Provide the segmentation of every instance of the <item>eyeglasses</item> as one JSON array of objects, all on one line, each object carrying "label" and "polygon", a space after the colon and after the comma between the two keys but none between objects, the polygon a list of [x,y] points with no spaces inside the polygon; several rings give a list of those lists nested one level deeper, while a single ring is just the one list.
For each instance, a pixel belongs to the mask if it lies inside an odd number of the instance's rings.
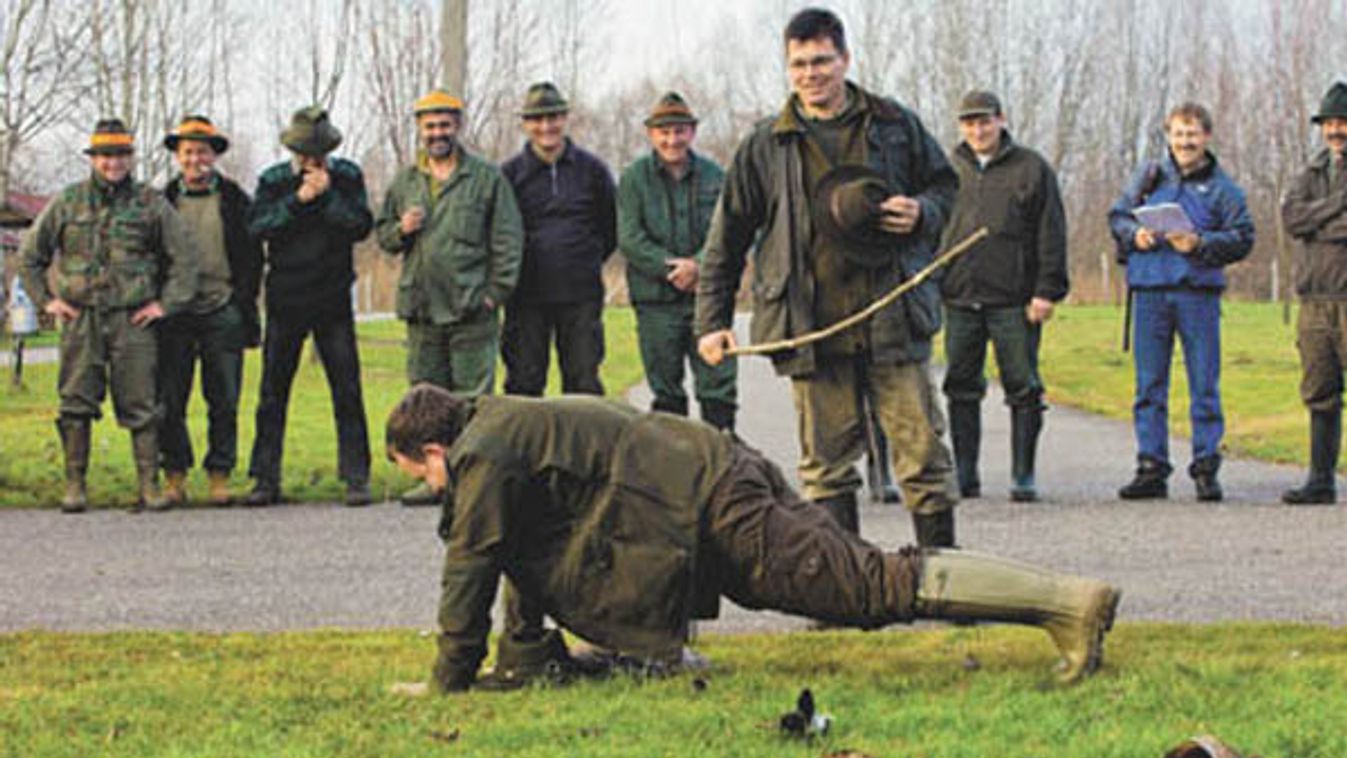
[{"label": "eyeglasses", "polygon": [[788,68],[793,72],[803,72],[814,69],[820,69],[832,66],[838,60],[839,56],[835,54],[824,54],[808,58],[794,58],[788,61]]}]

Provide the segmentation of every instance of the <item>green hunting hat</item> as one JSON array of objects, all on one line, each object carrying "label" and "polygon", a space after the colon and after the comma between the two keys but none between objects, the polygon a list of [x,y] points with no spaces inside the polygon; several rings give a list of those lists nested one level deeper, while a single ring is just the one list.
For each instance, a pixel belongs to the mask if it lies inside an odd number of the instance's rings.
[{"label": "green hunting hat", "polygon": [[1318,124],[1329,118],[1347,118],[1347,83],[1340,81],[1332,85],[1322,99],[1318,113],[1311,117],[1312,123]]},{"label": "green hunting hat", "polygon": [[338,129],[331,124],[327,111],[318,105],[312,105],[300,109],[292,115],[290,124],[281,134],[281,142],[287,148],[302,155],[321,157],[331,152],[342,142],[342,135]]},{"label": "green hunting hat", "polygon": [[519,113],[522,118],[532,118],[555,114],[563,114],[569,112],[569,103],[561,94],[557,87],[552,82],[540,82],[530,86],[526,93],[523,106]]},{"label": "green hunting hat", "polygon": [[999,116],[1002,112],[1001,104],[996,95],[988,91],[975,90],[965,94],[960,103],[957,116],[959,120],[984,116]]},{"label": "green hunting hat", "polygon": [[682,96],[677,91],[670,91],[661,96],[644,122],[645,127],[659,127],[677,124],[697,124],[698,120]]},{"label": "green hunting hat", "polygon": [[888,184],[878,172],[864,165],[841,165],[831,170],[820,179],[814,194],[811,210],[817,232],[838,242],[845,257],[860,266],[873,268],[893,262],[897,238],[879,227],[883,213],[880,206],[891,194]]},{"label": "green hunting hat", "polygon": [[87,155],[110,155],[129,154],[133,152],[133,136],[128,130],[123,121],[115,118],[97,120],[89,145],[83,152]]}]

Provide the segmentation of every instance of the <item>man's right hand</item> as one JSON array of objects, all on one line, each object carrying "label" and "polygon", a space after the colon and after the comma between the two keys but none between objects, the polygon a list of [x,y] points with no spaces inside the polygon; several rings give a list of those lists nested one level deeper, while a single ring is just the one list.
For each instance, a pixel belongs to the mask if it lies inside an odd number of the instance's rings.
[{"label": "man's right hand", "polygon": [[1134,245],[1137,250],[1149,250],[1155,247],[1157,243],[1157,239],[1154,233],[1149,229],[1145,227],[1141,227],[1136,232],[1134,238]]},{"label": "man's right hand", "polygon": [[700,338],[698,342],[698,353],[708,365],[714,366],[718,365],[724,360],[726,351],[736,348],[737,344],[733,333],[729,328],[708,333]]},{"label": "man's right hand", "polygon": [[47,304],[44,309],[45,312],[55,317],[62,322],[71,322],[78,318],[80,314],[80,310],[61,298],[53,298]]},{"label": "man's right hand", "polygon": [[400,228],[403,236],[410,236],[421,230],[424,224],[425,212],[423,208],[419,206],[415,206],[402,214],[400,221]]},{"label": "man's right hand", "polygon": [[302,182],[296,193],[297,199],[302,203],[307,204],[328,191],[330,184],[330,174],[324,169],[309,169],[304,172]]}]

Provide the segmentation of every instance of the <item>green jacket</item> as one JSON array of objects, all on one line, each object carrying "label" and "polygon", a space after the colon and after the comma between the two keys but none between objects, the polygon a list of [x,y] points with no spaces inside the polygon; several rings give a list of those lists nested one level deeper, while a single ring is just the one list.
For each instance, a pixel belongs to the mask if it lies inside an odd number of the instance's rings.
[{"label": "green jacket", "polygon": [[643,414],[612,401],[576,396],[545,400],[488,396],[475,399],[474,412],[446,456],[451,482],[439,534],[447,545],[440,612],[442,685],[451,690],[470,684],[484,655],[498,579],[506,574],[523,595],[535,598],[546,613],[570,630],[595,643],[638,656],[664,657],[677,652],[698,602],[695,591],[716,593],[713,582],[695,581],[700,517],[731,457],[732,439],[707,426],[668,414]]},{"label": "green jacket", "polygon": [[668,175],[653,152],[636,159],[622,174],[617,191],[619,248],[628,261],[627,278],[631,302],[635,305],[692,303],[695,294],[680,291],[667,281],[669,259],[686,257],[701,258],[701,250],[724,178],[724,171],[714,162],[695,153],[691,154],[690,169],[678,182]]},{"label": "green jacket", "polygon": [[[398,291],[396,308],[399,318],[409,321],[446,325],[469,319],[483,310],[488,297],[497,308],[509,298],[518,281],[523,249],[523,225],[512,189],[496,167],[460,148],[458,167],[433,198],[430,177],[418,165],[400,169],[389,188],[376,223],[376,237],[386,252],[405,255]],[[403,236],[400,227],[401,214],[418,205],[426,210],[424,228],[410,236]]]},{"label": "green jacket", "polygon": [[[699,335],[731,327],[738,286],[751,252],[753,262],[751,339],[753,344],[793,337],[828,325],[817,323],[815,311],[816,285],[808,255],[813,232],[810,192],[805,184],[801,146],[808,128],[796,115],[792,96],[777,117],[760,121],[739,147],[726,175],[724,190],[705,243],[696,300],[695,331]],[[920,202],[922,222],[911,235],[895,236],[892,264],[873,269],[870,300],[887,292],[933,260],[959,181],[945,154],[914,113],[898,103],[849,84],[855,96],[866,98],[865,145],[868,165],[886,178],[891,188]],[[883,309],[865,324],[872,362],[887,365],[929,360],[932,337],[940,327],[939,285],[929,279],[892,305]],[[817,364],[814,345],[773,355],[775,371],[788,376],[808,376]]]},{"label": "green jacket", "polygon": [[[197,253],[186,225],[160,193],[145,185],[128,180],[112,187],[100,178],[93,177],[65,188],[39,216],[21,244],[21,274],[25,289],[40,310],[56,296],[78,307],[134,308],[156,299],[168,315],[185,309],[194,299],[197,282]],[[59,250],[53,291],[48,285],[47,272]]]},{"label": "green jacket", "polygon": [[1296,176],[1282,203],[1282,218],[1286,228],[1301,244],[1295,283],[1297,293],[1304,301],[1347,301],[1347,181],[1335,185],[1330,176],[1331,150],[1324,148],[1312,158],[1306,169]]}]

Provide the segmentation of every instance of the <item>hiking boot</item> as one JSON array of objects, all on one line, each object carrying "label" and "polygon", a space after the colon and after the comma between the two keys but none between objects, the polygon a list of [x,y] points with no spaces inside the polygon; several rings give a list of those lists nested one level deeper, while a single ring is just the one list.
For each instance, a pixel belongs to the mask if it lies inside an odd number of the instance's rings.
[{"label": "hiking boot", "polygon": [[1220,502],[1223,498],[1223,492],[1217,476],[1220,464],[1220,456],[1211,456],[1191,462],[1188,472],[1194,483],[1198,500],[1204,502]]},{"label": "hiking boot", "polygon": [[427,483],[422,482],[401,494],[400,501],[403,506],[412,507],[434,506],[440,504],[442,493]]},{"label": "hiking boot", "polygon": [[165,482],[163,490],[163,497],[174,506],[179,506],[185,504],[187,497],[186,488],[187,473],[183,471],[167,470],[165,474]]},{"label": "hiking boot", "polygon": [[56,422],[61,439],[65,461],[66,473],[66,484],[60,507],[63,513],[75,514],[85,512],[88,506],[87,498],[86,477],[89,457],[91,428],[89,419],[72,417],[62,417]]},{"label": "hiking boot", "polygon": [[1013,486],[1009,493],[1012,501],[1019,502],[1036,502],[1039,498],[1035,484],[1035,470],[1036,448],[1042,425],[1043,410],[1038,405],[1025,407],[1016,407],[1012,409],[1012,470]]},{"label": "hiking boot", "polygon": [[960,496],[965,499],[979,498],[981,494],[978,461],[980,453],[981,419],[980,403],[950,402],[948,408],[950,432]]},{"label": "hiking boot", "polygon": [[231,504],[232,498],[229,488],[229,472],[217,471],[208,471],[208,500],[211,505],[217,507],[225,507]]},{"label": "hiking boot", "polygon": [[1133,480],[1118,490],[1119,499],[1129,500],[1163,498],[1167,498],[1167,478],[1173,470],[1169,465],[1149,458],[1141,458]]},{"label": "hiking boot", "polygon": [[955,547],[955,526],[953,509],[934,513],[912,513],[916,543],[921,547],[938,547],[951,548]]},{"label": "hiking boot", "polygon": [[150,426],[132,431],[132,441],[139,488],[139,499],[137,505],[133,507],[133,513],[141,510],[162,511],[171,509],[174,504],[164,496],[160,489],[158,481],[158,464],[159,452],[157,428]]},{"label": "hiking boot", "polygon": [[242,501],[243,505],[249,507],[263,507],[281,503],[281,495],[279,484],[263,480],[257,480],[252,490]]},{"label": "hiking boot", "polygon": [[343,504],[348,507],[363,507],[372,504],[373,500],[373,496],[367,482],[350,482],[347,486],[344,497]]},{"label": "hiking boot", "polygon": [[1300,487],[1286,490],[1282,496],[1282,502],[1291,505],[1330,505],[1336,503],[1336,469],[1341,445],[1341,410],[1328,411],[1312,411],[1311,416],[1311,467],[1306,483]]}]

